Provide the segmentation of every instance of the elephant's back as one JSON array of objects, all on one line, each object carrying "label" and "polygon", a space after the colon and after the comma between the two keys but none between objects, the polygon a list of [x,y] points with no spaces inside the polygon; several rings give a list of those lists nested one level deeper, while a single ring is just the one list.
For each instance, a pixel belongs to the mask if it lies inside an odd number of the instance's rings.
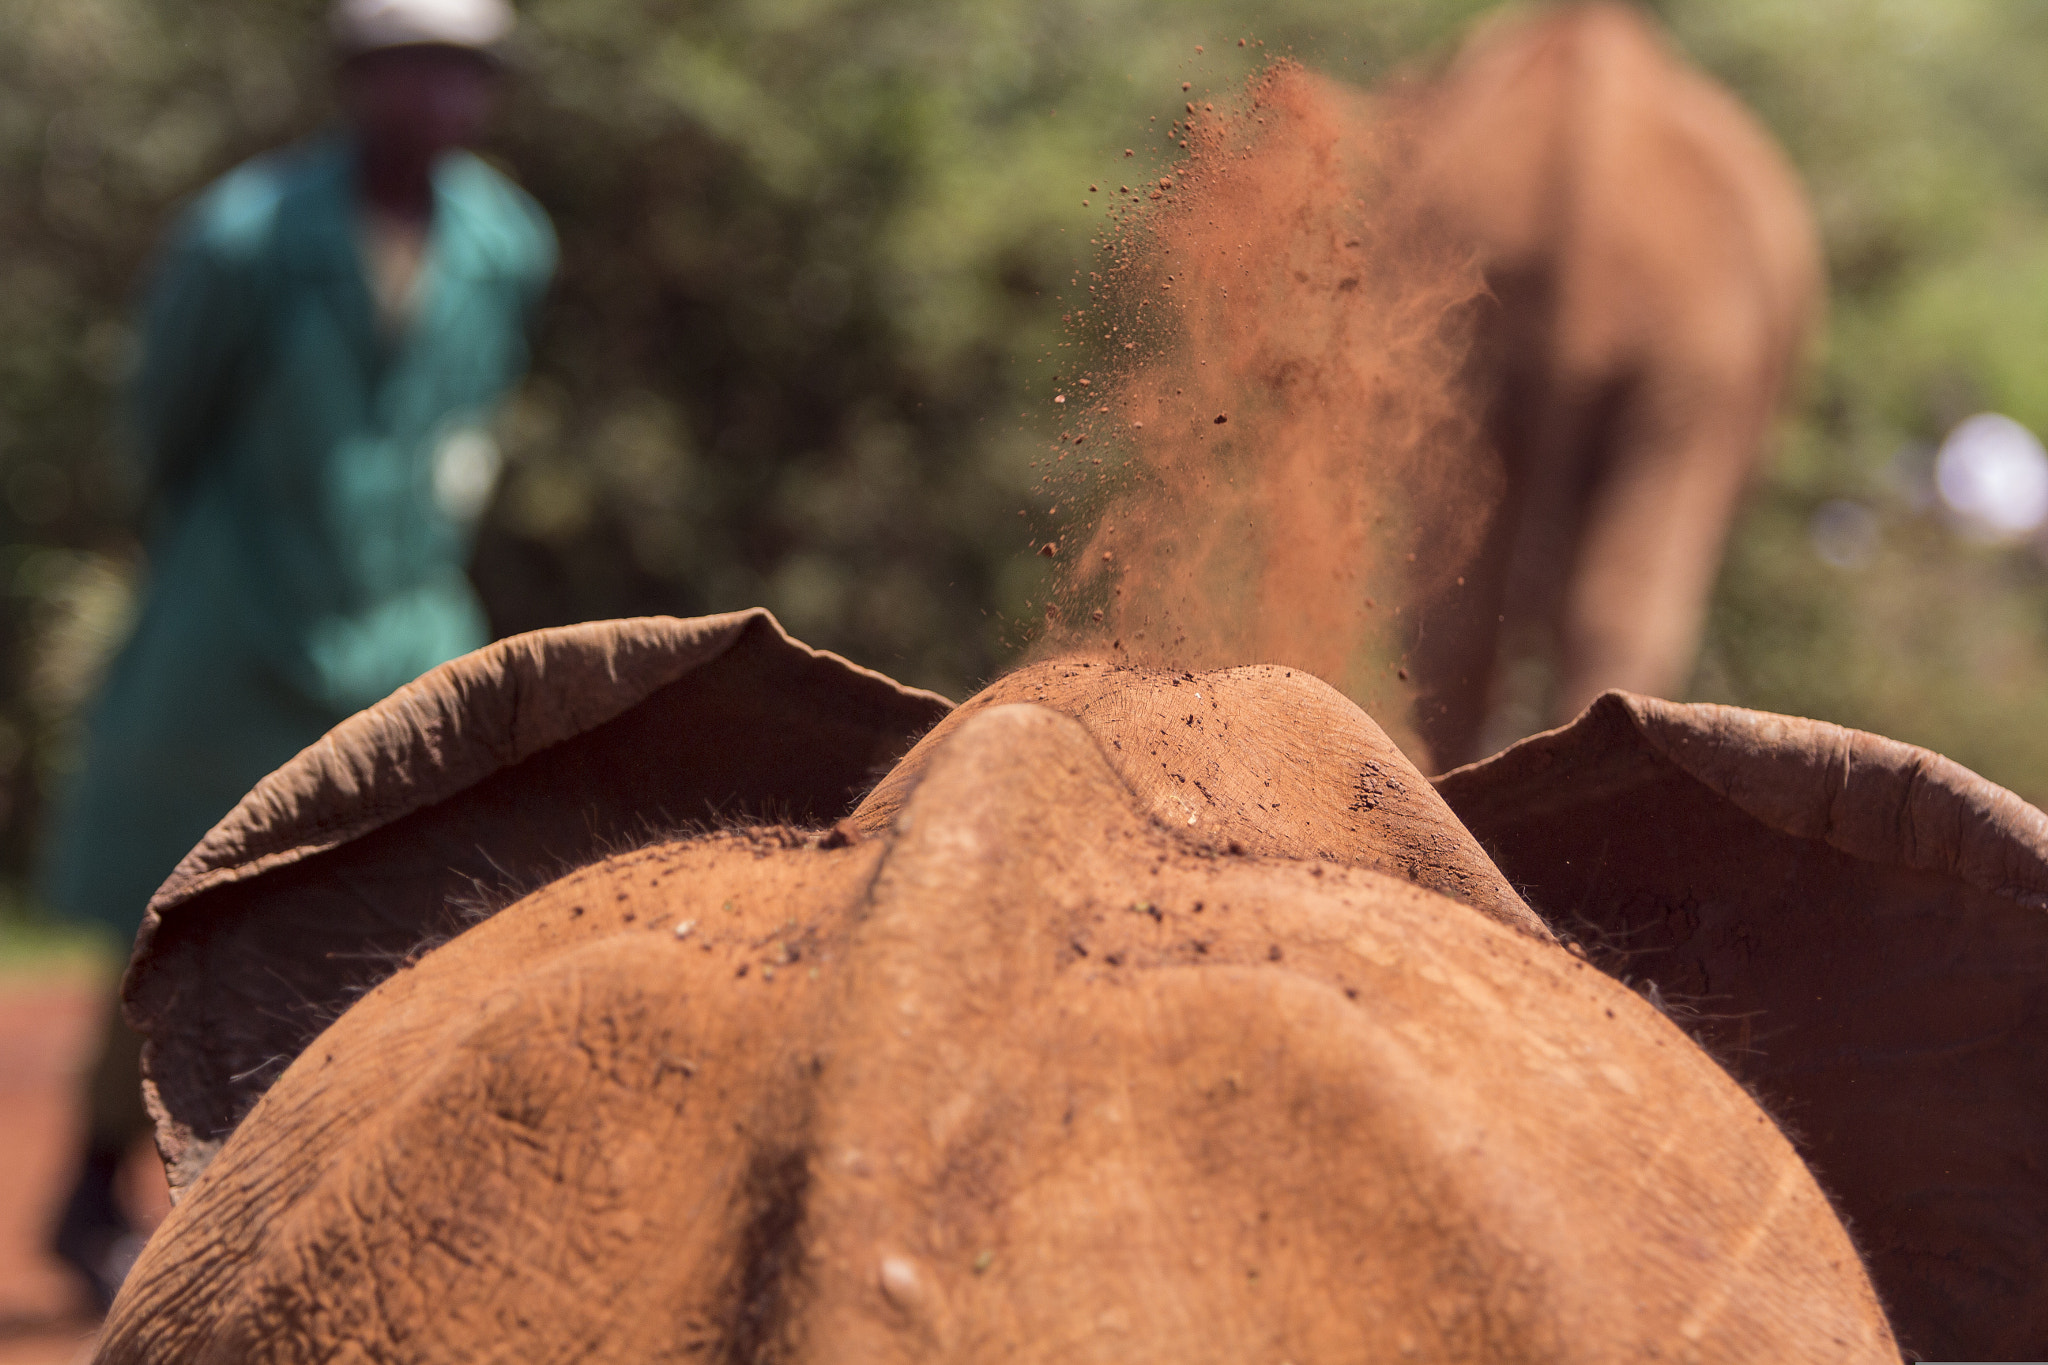
[{"label": "elephant's back", "polygon": [[[1672,321],[1658,311],[1665,298],[1688,309],[1687,325],[1697,332],[1699,290],[1677,285],[1711,273],[1730,328],[1764,328],[1773,369],[1789,367],[1816,319],[1822,292],[1817,231],[1799,178],[1770,134],[1732,93],[1679,57],[1644,17],[1628,6],[1596,2],[1504,15],[1479,27],[1436,87],[1421,134],[1425,162],[1456,222],[1475,237],[1494,277],[1538,280],[1536,292],[1553,300],[1560,355],[1598,365],[1601,357],[1643,350],[1642,336]],[[1604,306],[1597,296],[1605,289],[1627,306]],[[1757,346],[1730,344],[1725,354],[1755,354]]]},{"label": "elephant's back", "polygon": [[1818,322],[1825,297],[1819,233],[1804,185],[1780,144],[1733,92],[1681,59],[1630,14],[1653,51],[1634,62],[1642,118],[1661,127],[1663,137],[1685,152],[1674,161],[1698,166],[1689,199],[1704,221],[1720,225],[1732,256],[1727,272],[1751,280],[1777,344],[1772,359],[1781,372],[1796,364],[1801,347]]}]

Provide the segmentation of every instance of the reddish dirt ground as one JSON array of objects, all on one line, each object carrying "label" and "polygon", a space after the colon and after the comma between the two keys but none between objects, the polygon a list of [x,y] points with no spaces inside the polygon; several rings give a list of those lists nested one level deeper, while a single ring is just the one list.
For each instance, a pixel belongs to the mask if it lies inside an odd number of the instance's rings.
[{"label": "reddish dirt ground", "polygon": [[[43,1251],[48,1228],[63,1195],[80,1114],[77,1094],[79,1073],[89,1064],[100,1010],[99,983],[92,975],[74,969],[60,976],[0,975],[0,1325],[0,1365],[64,1365],[87,1358],[97,1321],[64,1269]],[[148,1153],[140,1152],[130,1170],[131,1202],[137,1214],[153,1224],[167,1208],[161,1173]]]}]

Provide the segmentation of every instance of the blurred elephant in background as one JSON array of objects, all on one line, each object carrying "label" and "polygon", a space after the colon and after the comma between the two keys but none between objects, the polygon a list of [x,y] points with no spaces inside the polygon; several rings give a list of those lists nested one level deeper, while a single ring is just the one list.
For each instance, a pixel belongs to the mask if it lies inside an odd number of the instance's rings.
[{"label": "blurred elephant in background", "polygon": [[1469,760],[1533,730],[1574,716],[1604,688],[1667,696],[1687,683],[1730,523],[1825,304],[1816,230],[1800,183],[1771,138],[1729,93],[1680,61],[1634,7],[1595,3],[1501,15],[1482,25],[1443,76],[1421,93],[1419,169],[1449,227],[1476,240],[1492,295],[1472,367],[1507,480],[1500,512],[1461,587],[1427,607],[1410,662],[1418,677],[1417,724],[1440,767]]},{"label": "blurred elephant in background", "polygon": [[1343,696],[1303,672],[1271,664],[1190,674],[1067,658],[1020,669],[959,707],[790,640],[766,613],[600,623],[515,637],[441,668],[334,731],[258,787],[181,865],[153,902],[125,986],[178,1204],[127,1282],[100,1341],[101,1361],[467,1360],[928,1361],[948,1360],[1897,1361],[1900,1346],[1990,1360],[2048,1341],[2048,1185],[2038,1161],[2048,1093],[2048,818],[1929,752],[1814,722],[1608,694],[1575,723],[1431,783]]}]

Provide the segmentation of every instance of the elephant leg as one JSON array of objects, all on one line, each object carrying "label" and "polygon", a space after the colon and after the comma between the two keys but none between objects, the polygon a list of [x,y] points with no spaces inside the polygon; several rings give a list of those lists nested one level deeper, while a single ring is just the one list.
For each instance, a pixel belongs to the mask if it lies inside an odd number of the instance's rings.
[{"label": "elephant leg", "polygon": [[1408,665],[1416,674],[1418,686],[1411,715],[1415,730],[1429,750],[1430,772],[1447,770],[1478,758],[1480,738],[1494,686],[1494,669],[1506,590],[1507,546],[1514,529],[1513,519],[1496,509],[1482,545],[1456,586],[1417,607],[1406,645]]},{"label": "elephant leg", "polygon": [[[1455,585],[1416,606],[1404,646],[1418,683],[1412,717],[1437,772],[1472,761],[1500,746],[1489,741],[1504,694],[1503,671],[1525,655],[1547,651],[1565,574],[1560,566],[1571,541],[1571,484],[1584,479],[1569,457],[1584,446],[1582,406],[1555,402],[1546,323],[1555,307],[1547,278],[1494,272],[1487,277],[1497,303],[1483,318],[1465,381],[1474,401],[1486,404],[1488,454],[1498,461],[1504,485],[1497,505],[1486,509],[1486,532]],[[1508,737],[1514,739],[1541,725],[1539,720]]]},{"label": "elephant leg", "polygon": [[1520,444],[1510,447],[1522,491],[1518,501],[1485,727],[1472,758],[1493,752],[1545,726],[1563,673],[1561,628],[1591,494],[1608,450],[1616,446],[1615,432],[1632,400],[1631,382],[1573,383],[1553,379],[1556,388],[1531,405],[1532,420]]},{"label": "elephant leg", "polygon": [[1603,691],[1612,688],[1667,697],[1687,683],[1727,534],[1759,446],[1765,419],[1749,385],[1695,383],[1674,394],[1672,386],[1645,386],[1643,401],[1617,432],[1618,442],[1588,506],[1561,611],[1561,658],[1553,718],[1560,723],[1574,716]]}]

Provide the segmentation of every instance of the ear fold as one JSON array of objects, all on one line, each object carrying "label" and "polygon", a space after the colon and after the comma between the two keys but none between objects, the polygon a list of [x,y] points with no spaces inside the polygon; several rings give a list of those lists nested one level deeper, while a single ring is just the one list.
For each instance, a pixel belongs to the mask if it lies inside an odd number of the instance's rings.
[{"label": "ear fold", "polygon": [[622,843],[689,822],[747,819],[825,825],[840,817],[951,704],[791,640],[765,610],[696,619],[646,618],[546,630],[505,640],[441,667],[341,725],[261,783],[185,859],[150,904],[124,987],[129,1016],[148,1041],[145,1076],[174,1188],[182,1188],[286,1064],[351,1001],[426,945],[463,927],[465,898],[512,895]]},{"label": "ear fold", "polygon": [[2048,1218],[2048,818],[2013,795],[1927,750],[1830,725],[1710,705],[1679,705],[1610,691],[1571,724],[1437,779],[1441,794],[1535,907],[1619,973],[1653,985],[1685,1023],[1780,1116],[1855,1231],[1903,1345],[1947,1359],[2002,1359],[2037,1351],[2048,1338],[2048,1279],[2040,1275]]}]

